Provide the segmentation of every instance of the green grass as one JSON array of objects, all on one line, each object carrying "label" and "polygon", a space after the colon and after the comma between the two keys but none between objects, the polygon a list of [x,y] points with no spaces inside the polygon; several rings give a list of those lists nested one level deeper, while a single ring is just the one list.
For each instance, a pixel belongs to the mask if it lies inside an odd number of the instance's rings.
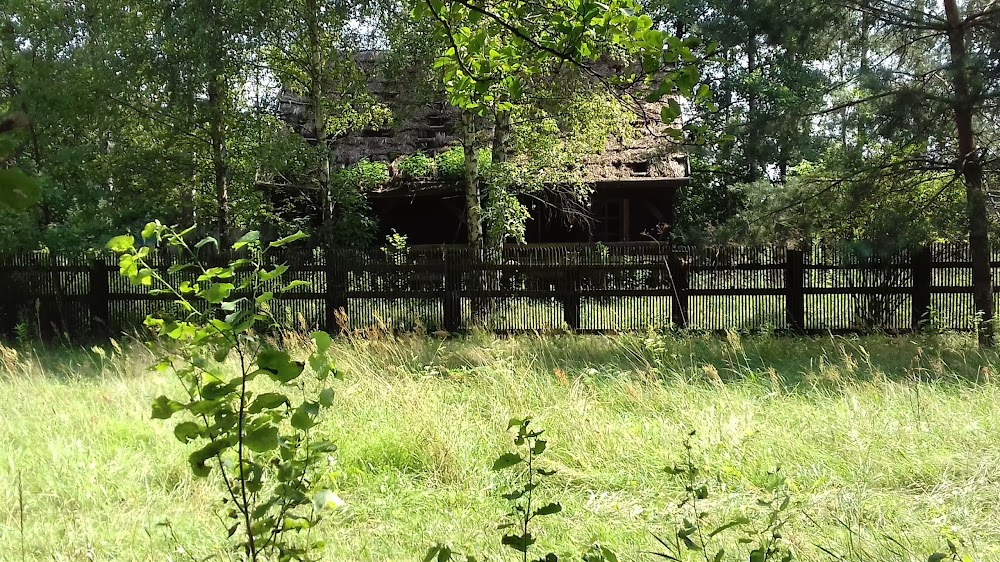
[{"label": "green grass", "polygon": [[[503,428],[510,417],[531,416],[550,438],[547,463],[558,471],[541,493],[564,504],[564,514],[547,518],[539,545],[571,555],[595,540],[611,547],[624,560],[652,560],[653,534],[668,535],[680,516],[677,506],[683,488],[662,470],[682,458],[682,438],[693,429],[699,454],[720,484],[707,507],[719,516],[751,506],[772,470],[779,466],[794,492],[793,519],[785,534],[803,560],[828,560],[818,546],[842,553],[868,551],[865,560],[901,560],[892,541],[901,541],[919,561],[943,547],[945,536],[959,537],[974,560],[1000,560],[1000,417],[1000,389],[990,380],[1000,366],[996,353],[980,354],[965,336],[924,336],[905,338],[807,339],[643,336],[589,337],[558,336],[499,339],[480,334],[452,342],[423,338],[338,340],[332,353],[346,378],[337,384],[336,404],[319,429],[340,445],[333,469],[346,507],[326,521],[320,532],[327,543],[322,560],[419,560],[426,548],[439,540],[491,560],[503,559],[495,526],[506,507],[500,496],[508,481],[488,468],[495,456],[511,447]],[[222,551],[212,482],[191,477],[185,460],[190,448],[173,439],[170,423],[149,419],[149,402],[159,393],[177,394],[174,379],[146,371],[148,356],[139,346],[126,352],[60,349],[0,353],[0,559],[13,561],[24,560],[185,560],[177,546],[199,559]]]}]

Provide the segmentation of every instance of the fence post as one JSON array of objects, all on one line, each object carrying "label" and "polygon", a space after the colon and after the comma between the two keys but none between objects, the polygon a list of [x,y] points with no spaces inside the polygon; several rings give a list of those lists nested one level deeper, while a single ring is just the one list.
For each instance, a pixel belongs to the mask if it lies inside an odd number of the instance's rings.
[{"label": "fence post", "polygon": [[580,294],[581,284],[581,271],[579,267],[566,262],[565,267],[565,274],[563,286],[563,302],[564,322],[571,331],[577,331],[580,327],[580,318],[581,298]]},{"label": "fence post", "polygon": [[348,304],[346,296],[348,281],[347,260],[340,254],[327,247],[324,252],[324,265],[326,280],[325,303],[325,330],[331,332],[339,332],[349,326],[339,324],[337,317],[338,310],[346,316],[348,312]]},{"label": "fence post", "polygon": [[932,271],[931,251],[929,247],[924,246],[911,250],[912,300],[912,330],[917,331],[923,329],[930,320]]},{"label": "fence post", "polygon": [[109,310],[110,306],[108,270],[106,266],[105,258],[101,256],[93,259],[90,264],[89,279],[90,290],[89,299],[89,305],[91,321],[90,326],[92,334],[99,333],[106,333],[110,332],[109,317]]},{"label": "fence post", "polygon": [[786,300],[786,323],[790,329],[799,332],[803,332],[805,327],[804,254],[803,250],[787,249],[786,254],[785,280]]},{"label": "fence post", "polygon": [[15,329],[17,322],[17,308],[18,304],[16,295],[13,289],[13,261],[9,261],[5,259],[0,259],[0,287],[4,288],[0,293],[0,336],[12,338],[15,336]]},{"label": "fence post", "polygon": [[461,269],[456,252],[445,250],[444,265],[443,321],[445,330],[452,333],[457,332],[461,329]]},{"label": "fence post", "polygon": [[688,326],[689,314],[688,292],[689,284],[689,266],[676,254],[671,252],[668,262],[669,272],[672,287],[672,300],[671,321],[674,326],[678,328],[683,329]]}]

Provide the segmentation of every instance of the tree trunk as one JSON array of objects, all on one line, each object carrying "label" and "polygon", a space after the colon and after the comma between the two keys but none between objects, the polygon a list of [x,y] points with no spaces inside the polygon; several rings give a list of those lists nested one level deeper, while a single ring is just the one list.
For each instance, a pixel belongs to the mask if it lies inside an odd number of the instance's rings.
[{"label": "tree trunk", "polygon": [[316,0],[305,0],[305,16],[308,33],[309,65],[308,75],[310,104],[313,112],[313,123],[317,146],[322,152],[316,179],[320,193],[321,213],[321,232],[326,242],[330,242],[329,238],[332,230],[333,214],[333,199],[330,189],[331,161],[328,143],[327,118],[324,95],[323,78],[326,72],[319,21],[319,8]]},{"label": "tree trunk", "polygon": [[[511,115],[509,111],[497,111],[494,120],[494,131],[491,154],[491,165],[495,167],[504,165],[508,160],[511,123]],[[506,233],[500,230],[499,225],[486,224],[486,243],[489,251],[500,251]],[[501,187],[491,183],[487,188],[487,205],[493,204]]]},{"label": "tree trunk", "polygon": [[480,182],[475,138],[476,134],[474,115],[470,111],[465,111],[462,116],[463,133],[462,142],[465,161],[464,165],[466,200],[466,223],[468,235],[468,242],[475,255],[479,255],[482,249],[482,209],[479,185]]},{"label": "tree trunk", "polygon": [[969,218],[969,240],[972,262],[973,299],[978,320],[976,328],[980,345],[987,348],[993,345],[994,337],[992,321],[994,313],[993,292],[991,273],[987,202],[983,184],[983,174],[973,124],[976,100],[970,89],[968,75],[968,57],[965,42],[965,30],[956,0],[944,0],[948,24],[948,35],[955,97],[954,108],[959,148],[959,168],[965,181]]},{"label": "tree trunk", "polygon": [[[863,9],[862,12],[860,47],[859,75],[862,80],[866,79],[869,71],[869,64],[870,44],[869,39],[871,28],[871,18],[867,9]],[[867,125],[860,110],[855,109],[856,117],[855,144],[855,148],[859,149],[861,148]],[[867,8],[868,4],[867,0],[862,4]]]},{"label": "tree trunk", "polygon": [[224,120],[225,116],[224,106],[226,89],[224,76],[216,74],[210,81],[208,88],[208,98],[211,117],[210,129],[217,210],[217,221],[216,228],[218,232],[220,247],[224,250],[229,247],[230,218],[229,213],[229,170],[227,145],[227,133]]},{"label": "tree trunk", "polygon": [[[758,98],[755,87],[751,84],[747,102],[748,106],[746,123],[749,127],[744,151],[747,158],[748,172],[748,180],[752,182],[760,179],[762,172],[758,162],[760,145],[759,125],[753,121],[758,118]],[[750,19],[753,14],[747,14],[748,26],[746,50],[748,76],[752,78],[758,66],[758,55],[757,34]]]}]

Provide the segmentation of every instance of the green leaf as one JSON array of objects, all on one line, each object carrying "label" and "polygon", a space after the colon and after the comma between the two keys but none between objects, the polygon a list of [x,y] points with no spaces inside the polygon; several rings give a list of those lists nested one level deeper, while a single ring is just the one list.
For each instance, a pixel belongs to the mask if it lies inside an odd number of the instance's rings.
[{"label": "green leaf", "polygon": [[210,471],[205,462],[215,457],[230,446],[230,441],[226,439],[219,439],[211,442],[189,455],[189,460],[193,473],[199,477],[207,477]]},{"label": "green leaf", "polygon": [[15,210],[25,210],[41,200],[41,189],[38,181],[17,168],[0,169],[0,208],[7,208]]},{"label": "green leaf", "polygon": [[270,247],[281,247],[301,239],[308,237],[308,235],[301,231],[299,231],[294,234],[287,236],[276,241],[270,243]]},{"label": "green leaf", "polygon": [[502,496],[505,500],[512,501],[519,499],[524,496],[526,492],[523,490],[516,490],[511,492],[503,494]]},{"label": "green leaf", "polygon": [[947,555],[943,553],[934,553],[929,556],[927,560],[929,562],[940,562],[946,559]]},{"label": "green leaf", "polygon": [[518,454],[514,453],[507,453],[498,457],[495,461],[492,468],[495,471],[499,471],[516,465],[523,462],[523,458]]},{"label": "green leaf", "polygon": [[204,428],[198,423],[187,421],[179,424],[175,427],[173,432],[176,438],[183,443],[188,443],[197,437],[202,436]]},{"label": "green leaf", "polygon": [[143,268],[143,269],[136,271],[135,274],[130,276],[129,281],[136,286],[151,286],[152,283],[153,271],[147,268]]},{"label": "green leaf", "polygon": [[334,392],[332,388],[327,388],[320,392],[319,398],[319,402],[322,406],[327,407],[332,406],[334,399]]},{"label": "green leaf", "polygon": [[234,250],[238,250],[246,246],[251,243],[260,240],[260,231],[250,231],[243,236],[237,241],[234,243],[232,247]]},{"label": "green leaf", "polygon": [[528,421],[527,419],[523,419],[511,418],[508,422],[507,430],[512,428],[521,426],[526,424]]},{"label": "green leaf", "polygon": [[522,553],[527,552],[531,545],[536,542],[535,538],[529,533],[522,536],[514,535],[505,535],[502,539],[502,544],[506,545]]},{"label": "green leaf", "polygon": [[734,527],[751,523],[749,519],[741,516],[734,519],[726,523],[715,529],[709,533],[708,537],[711,538],[722,532]]},{"label": "green leaf", "polygon": [[663,122],[669,124],[675,121],[679,117],[681,116],[682,111],[680,106],[676,99],[670,98],[665,106],[661,110],[661,118]]},{"label": "green leaf", "polygon": [[218,249],[219,245],[218,241],[213,237],[209,236],[201,240],[194,245],[195,250],[200,249],[205,245],[212,244]]},{"label": "green leaf", "polygon": [[[678,534],[678,538],[682,541],[687,549],[693,551],[701,551],[701,547],[698,546],[688,535],[684,534]],[[755,562],[752,556],[751,554],[751,562]]]},{"label": "green leaf", "polygon": [[332,368],[326,356],[317,352],[310,355],[309,362],[310,367],[315,374],[318,380],[325,380],[329,375],[332,369]]},{"label": "green leaf", "polygon": [[213,356],[215,361],[221,363],[225,361],[233,347],[232,345],[224,345],[216,350]]},{"label": "green leaf", "polygon": [[263,269],[258,273],[258,277],[261,282],[267,282],[277,278],[284,274],[288,270],[288,266],[284,265],[277,265],[273,270],[269,271]]},{"label": "green leaf", "polygon": [[561,512],[562,508],[561,504],[553,502],[543,506],[534,511],[534,516],[542,516],[554,514]]},{"label": "green leaf", "polygon": [[332,344],[332,338],[328,333],[321,331],[315,331],[310,334],[311,339],[315,342],[317,353],[324,354],[329,350]]},{"label": "green leaf", "polygon": [[278,393],[264,393],[257,396],[250,405],[248,409],[248,413],[255,414],[267,409],[273,409],[283,405],[288,404],[289,401],[286,395]]},{"label": "green leaf", "polygon": [[152,406],[152,419],[169,419],[172,415],[178,411],[185,409],[185,405],[161,395],[154,402]]},{"label": "green leaf", "polygon": [[[450,548],[440,545],[432,546],[425,555],[423,562],[434,562],[435,560],[438,562],[449,562],[452,558],[452,552]],[[418,3],[419,6],[422,3]]]},{"label": "green leaf", "polygon": [[307,401],[299,405],[296,409],[291,418],[291,424],[293,428],[303,431],[309,430],[316,425],[315,419],[319,413],[320,407],[319,403]]},{"label": "green leaf", "polygon": [[535,443],[531,450],[534,455],[541,455],[545,450],[547,445],[547,441],[539,439],[535,441]]},{"label": "green leaf", "polygon": [[273,349],[263,349],[258,356],[257,364],[260,368],[268,372],[273,379],[283,383],[288,383],[298,377],[304,371],[304,364],[292,361],[288,353],[286,352]]},{"label": "green leaf", "polygon": [[272,425],[267,424],[246,433],[244,440],[244,444],[251,450],[255,452],[260,453],[276,449],[279,443],[278,438],[278,428]]},{"label": "green leaf", "polygon": [[311,285],[311,283],[307,281],[301,280],[294,280],[289,283],[280,289],[281,292],[286,292],[293,289],[298,287],[307,286]]},{"label": "green leaf", "polygon": [[159,225],[155,222],[148,222],[140,234],[144,240],[149,240],[153,238],[157,231]]},{"label": "green leaf", "polygon": [[105,245],[106,249],[116,253],[123,253],[133,248],[134,246],[134,237],[130,235],[120,235],[112,238]]},{"label": "green leaf", "polygon": [[222,303],[231,294],[235,287],[232,283],[213,283],[207,288],[199,292],[199,296],[206,300],[208,302],[214,304]]}]

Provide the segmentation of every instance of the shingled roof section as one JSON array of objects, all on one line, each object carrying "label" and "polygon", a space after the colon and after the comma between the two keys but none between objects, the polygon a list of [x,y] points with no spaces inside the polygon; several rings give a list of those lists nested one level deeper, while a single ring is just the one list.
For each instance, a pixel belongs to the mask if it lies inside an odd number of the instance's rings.
[{"label": "shingled roof section", "polygon": [[[403,70],[390,78],[380,66],[381,52],[358,53],[355,60],[366,77],[368,90],[373,97],[391,108],[396,119],[393,124],[382,129],[351,132],[331,141],[331,149],[337,162],[346,167],[363,160],[385,162],[394,173],[400,160],[419,151],[431,156],[461,144],[456,132],[460,117],[459,111],[445,102],[413,94],[422,77],[419,72]],[[637,111],[633,124],[637,132],[631,139],[609,138],[603,152],[589,156],[583,167],[582,180],[591,184],[682,181],[687,179],[690,171],[687,156],[666,130],[679,127],[679,122],[668,124],[661,122],[660,111],[664,103],[644,103],[640,104],[645,116]],[[287,90],[280,93],[278,115],[294,129],[308,139],[315,136],[309,128],[309,108],[304,99]],[[382,191],[442,188],[443,181],[404,182],[395,177]],[[484,133],[488,139],[490,134],[488,130]]]}]

